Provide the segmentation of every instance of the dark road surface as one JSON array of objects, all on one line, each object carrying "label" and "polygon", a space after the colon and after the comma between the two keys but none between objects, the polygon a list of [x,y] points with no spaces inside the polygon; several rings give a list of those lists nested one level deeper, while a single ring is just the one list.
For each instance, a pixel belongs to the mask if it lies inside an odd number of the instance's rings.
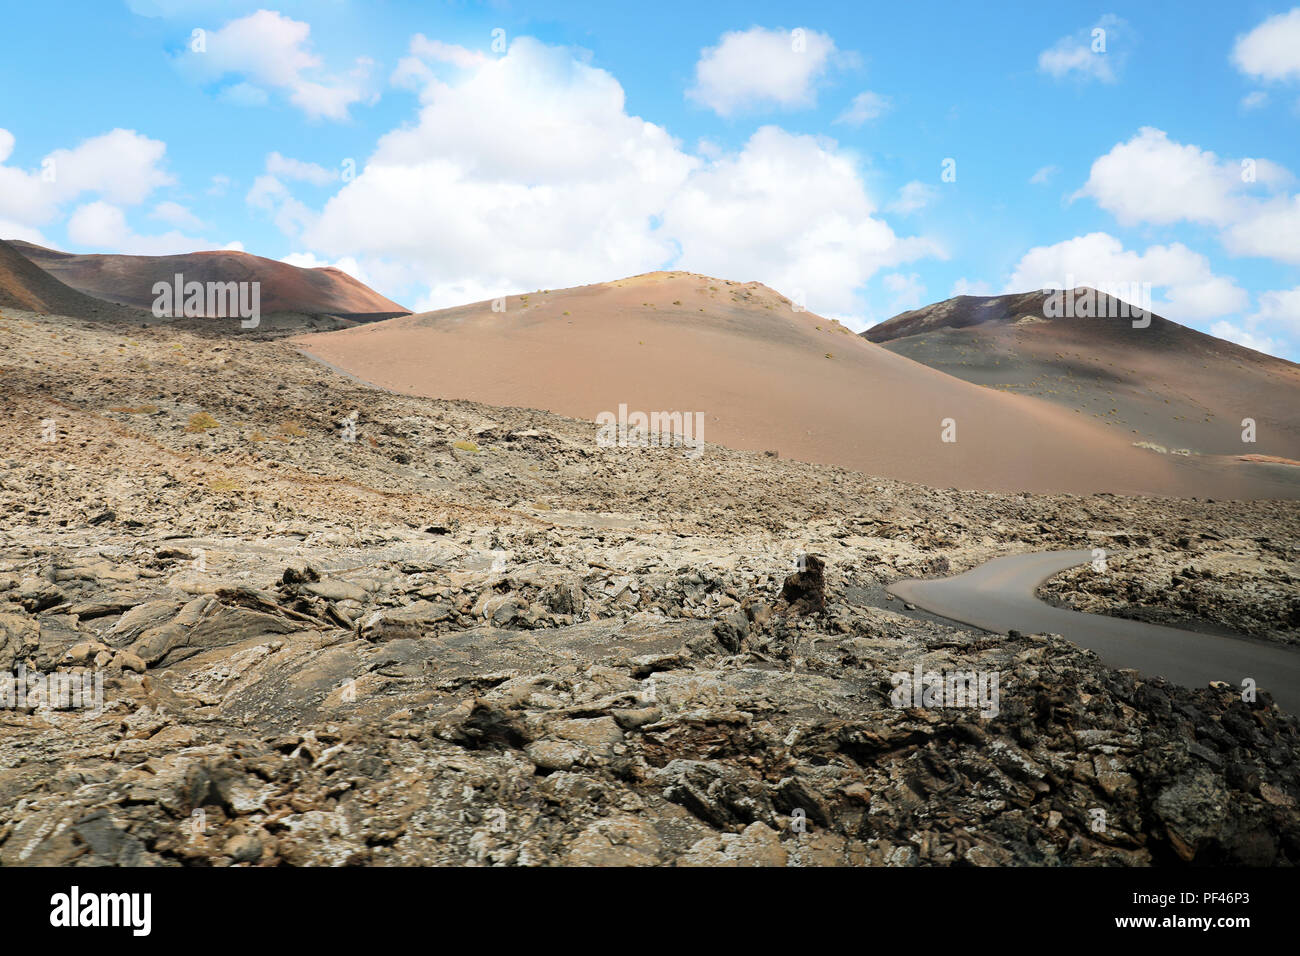
[{"label": "dark road surface", "polygon": [[1279,706],[1294,714],[1300,714],[1300,651],[1263,641],[1193,632],[1116,617],[1083,613],[1051,606],[1035,598],[1035,588],[1053,575],[1093,559],[1089,550],[1021,554],[999,558],[958,576],[943,579],[899,581],[886,589],[901,599],[943,617],[996,632],[1055,633],[1096,652],[1109,666],[1132,669],[1191,687],[1203,687],[1213,680],[1225,681],[1240,689],[1244,678],[1252,678],[1259,688],[1271,692]]}]

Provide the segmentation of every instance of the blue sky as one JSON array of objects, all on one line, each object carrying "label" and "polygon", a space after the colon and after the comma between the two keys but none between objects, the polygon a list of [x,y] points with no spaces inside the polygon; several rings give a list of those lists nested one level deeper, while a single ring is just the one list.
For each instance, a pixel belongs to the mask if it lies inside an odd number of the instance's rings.
[{"label": "blue sky", "polygon": [[681,4],[318,2],[253,3],[135,0],[24,5],[7,13],[9,28],[0,40],[0,234],[74,251],[155,254],[231,246],[300,264],[337,264],[412,308],[440,307],[512,292],[587,283],[668,266],[766,284],[859,329],[902,310],[964,292],[984,294],[1066,284],[1151,283],[1155,310],[1187,325],[1300,360],[1300,6],[1273,3],[1009,4]]}]

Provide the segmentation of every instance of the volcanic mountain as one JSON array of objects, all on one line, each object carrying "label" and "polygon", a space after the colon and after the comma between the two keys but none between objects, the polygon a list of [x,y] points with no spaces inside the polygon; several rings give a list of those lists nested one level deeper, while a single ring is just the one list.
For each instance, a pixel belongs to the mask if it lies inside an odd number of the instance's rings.
[{"label": "volcanic mountain", "polygon": [[[1135,317],[1122,301],[1098,292],[1090,316],[1061,316],[1063,297],[1050,304],[1044,292],[991,297],[962,296],[898,315],[865,331],[863,336],[895,353],[972,383],[1045,400],[1128,438],[1168,452],[1300,459],[1300,366],[1191,329],[1152,313]],[[1248,419],[1254,422],[1254,442],[1243,441]],[[1076,303],[1093,290],[1078,289],[1073,292]]]},{"label": "volcanic mountain", "polygon": [[136,310],[95,299],[66,285],[34,264],[8,242],[0,239],[0,307],[10,308],[35,312],[119,319],[126,318],[138,320],[143,317]]},{"label": "volcanic mountain", "polygon": [[[1235,467],[1222,461],[1165,455],[1134,446],[1130,436],[1085,415],[1034,398],[980,387],[877,346],[836,322],[793,308],[789,300],[761,284],[720,280],[685,272],[657,272],[606,283],[523,295],[441,310],[293,340],[307,353],[363,380],[411,394],[545,409],[592,421],[604,411],[703,413],[703,440],[922,483],[975,489],[1137,493],[1239,497],[1296,497],[1300,487],[1280,466]],[[684,459],[682,467],[701,467],[700,463]]]},{"label": "volcanic mountain", "polygon": [[260,282],[260,309],[265,313],[325,314],[364,320],[404,315],[409,311],[335,267],[304,268],[242,252],[230,251],[209,251],[169,256],[83,255],[61,252],[19,240],[9,244],[62,283],[98,299],[150,309],[154,301],[153,285],[158,281],[172,283],[178,273],[188,282]]}]

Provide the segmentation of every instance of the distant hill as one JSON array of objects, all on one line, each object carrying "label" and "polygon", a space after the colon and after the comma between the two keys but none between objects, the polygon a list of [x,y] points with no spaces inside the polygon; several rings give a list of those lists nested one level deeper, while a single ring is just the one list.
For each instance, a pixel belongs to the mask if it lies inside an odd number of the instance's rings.
[{"label": "distant hill", "polygon": [[97,299],[151,309],[155,298],[153,287],[159,281],[171,283],[178,273],[188,282],[260,282],[260,308],[263,313],[331,314],[369,322],[378,316],[406,315],[409,311],[335,267],[304,268],[242,252],[210,251],[168,256],[92,255],[71,254],[16,240],[9,244],[41,269],[68,286]]},{"label": "distant hill", "polygon": [[[293,340],[305,351],[361,379],[406,393],[550,410],[593,421],[603,411],[703,413],[703,440],[938,486],[1017,491],[1121,492],[1232,497],[1295,497],[1300,486],[1282,467],[1197,461],[1134,447],[1130,435],[1087,415],[1030,397],[980,387],[883,349],[836,322],[793,309],[789,299],[760,284],[735,282],[684,272],[658,272],[582,287],[509,296],[502,312],[483,302]],[[945,418],[955,421],[957,442],[941,441]],[[704,461],[683,460],[680,467],[708,467]]]},{"label": "distant hill", "polygon": [[98,300],[68,286],[37,266],[15,248],[13,244],[0,239],[0,307],[47,313],[76,315],[89,318],[128,319],[139,321],[145,318],[138,310]]},{"label": "distant hill", "polygon": [[[992,297],[962,296],[900,314],[861,333],[893,352],[967,381],[1054,403],[1136,442],[1205,455],[1261,455],[1300,460],[1300,365],[1216,338],[1151,313],[1147,327],[1135,327],[1132,317],[1048,317],[1043,291]],[[1119,301],[1097,292],[1100,312],[1119,313]],[[1243,419],[1254,419],[1256,443],[1242,441]]]}]

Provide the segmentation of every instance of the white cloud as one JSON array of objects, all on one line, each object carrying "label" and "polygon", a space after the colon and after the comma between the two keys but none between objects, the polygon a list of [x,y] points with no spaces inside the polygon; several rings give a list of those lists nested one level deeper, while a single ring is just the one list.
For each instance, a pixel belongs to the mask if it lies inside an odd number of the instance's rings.
[{"label": "white cloud", "polygon": [[273,152],[267,156],[266,171],[275,176],[304,181],[317,186],[323,186],[338,178],[338,174],[317,164],[284,157],[278,152]]},{"label": "white cloud", "polygon": [[15,142],[15,138],[12,133],[5,129],[0,128],[0,163],[4,162],[11,156]]},{"label": "white cloud", "polygon": [[[114,129],[107,133],[87,139],[74,147],[56,149],[43,158],[39,167],[31,171],[0,164],[0,218],[32,228],[51,222],[57,217],[61,206],[90,192],[111,202],[127,205],[141,203],[158,187],[172,183],[174,179],[161,168],[166,146],[162,141],[150,139],[132,130]],[[7,147],[12,152],[13,136],[5,131]]]},{"label": "white cloud", "polygon": [[250,83],[241,81],[221,89],[218,93],[218,98],[222,101],[236,106],[247,107],[258,107],[265,106],[270,100],[268,93],[263,89]]},{"label": "white cloud", "polygon": [[1126,226],[1144,222],[1166,224],[1183,220],[1224,225],[1237,217],[1244,188],[1241,164],[1219,159],[1214,153],[1171,141],[1164,131],[1145,126],[1128,142],[1118,144],[1093,163],[1088,181],[1076,195],[1090,196]]},{"label": "white cloud", "polygon": [[919,274],[887,273],[882,276],[882,284],[892,295],[889,307],[892,316],[918,308],[923,303],[926,291],[926,287],[921,280]]},{"label": "white cloud", "polygon": [[1258,305],[1255,313],[1247,317],[1247,322],[1252,328],[1263,323],[1278,328],[1295,337],[1300,337],[1300,286],[1287,290],[1265,291],[1258,296]]},{"label": "white cloud", "polygon": [[815,104],[817,83],[827,73],[837,50],[829,35],[811,30],[768,29],[756,26],[748,30],[724,33],[717,46],[703,49],[696,67],[696,83],[687,95],[723,116],[774,106],[787,109],[809,107]]},{"label": "white cloud", "polygon": [[696,171],[672,198],[663,217],[663,229],[681,248],[679,267],[708,274],[758,280],[804,302],[813,311],[837,317],[863,311],[858,291],[876,271],[927,256],[943,256],[943,248],[928,238],[899,238],[877,212],[852,161],[829,142],[768,126],[759,129],[739,153],[723,157]]},{"label": "white cloud", "polygon": [[1260,336],[1229,321],[1224,320],[1216,322],[1211,326],[1209,334],[1214,336],[1266,354],[1280,355],[1285,346],[1278,340],[1265,336]]},{"label": "white cloud", "polygon": [[[1300,263],[1300,195],[1287,195],[1279,189],[1295,180],[1287,169],[1266,159],[1222,160],[1214,153],[1189,144],[1175,143],[1163,131],[1147,127],[1126,143],[1120,143],[1093,163],[1088,181],[1074,196],[1091,196],[1123,225],[1168,224],[1184,221],[1209,224],[1220,228],[1219,238],[1229,253],[1270,258],[1289,263]],[[1248,181],[1247,172],[1253,172],[1253,181]]]},{"label": "white cloud", "polygon": [[1060,167],[1053,165],[1049,165],[1039,168],[1030,178],[1028,183],[1038,185],[1045,184],[1060,171]]},{"label": "white cloud", "polygon": [[1004,289],[1007,294],[1038,289],[1089,286],[1103,290],[1130,283],[1150,283],[1153,291],[1163,290],[1163,298],[1153,300],[1154,310],[1176,321],[1191,321],[1218,317],[1242,311],[1248,303],[1247,295],[1232,278],[1214,275],[1207,258],[1179,243],[1149,246],[1144,252],[1124,249],[1120,240],[1106,233],[1096,232],[1051,245],[1033,248],[1020,259]]},{"label": "white cloud", "polygon": [[1265,257],[1300,265],[1300,193],[1289,197],[1279,196],[1263,203],[1252,204],[1240,220],[1232,225],[1223,236],[1225,247],[1233,254]]},{"label": "white cloud", "polygon": [[898,197],[885,208],[890,211],[905,215],[917,211],[932,202],[939,192],[937,187],[917,181],[911,181],[904,185],[900,190]]},{"label": "white cloud", "polygon": [[1060,39],[1053,46],[1039,53],[1038,66],[1040,70],[1058,79],[1071,76],[1084,80],[1096,80],[1107,83],[1115,83],[1127,56],[1132,34],[1126,21],[1112,14],[1107,14],[1099,19],[1095,25]]},{"label": "white cloud", "polygon": [[436,40],[430,40],[422,34],[417,34],[411,39],[410,50],[412,54],[423,59],[449,64],[462,69],[470,69],[478,67],[487,61],[487,56],[480,51],[473,51],[461,46]]},{"label": "white cloud", "polygon": [[993,292],[990,284],[981,280],[971,281],[962,276],[952,286],[949,296],[954,297],[966,295],[977,296],[991,296]]},{"label": "white cloud", "polygon": [[1300,80],[1300,6],[1287,12],[1270,17],[1246,34],[1237,38],[1231,56],[1232,62],[1241,73],[1265,81]]},{"label": "white cloud", "polygon": [[154,236],[138,235],[130,229],[123,210],[119,207],[101,200],[78,206],[67,222],[67,234],[70,241],[77,246],[123,254],[144,255],[168,255],[213,249],[213,243],[206,239],[190,237],[176,231]]},{"label": "white cloud", "polygon": [[661,128],[624,112],[624,91],[612,76],[574,58],[569,52],[523,36],[512,43],[505,56],[488,60],[450,85],[438,85],[414,122],[385,135],[356,177],[328,201],[318,220],[303,236],[304,245],[325,256],[360,254],[368,271],[387,283],[423,282],[432,288],[482,288],[496,295],[511,291],[578,284],[644,271],[668,260],[676,249],[651,223],[697,163]]},{"label": "white cloud", "polygon": [[321,259],[311,253],[293,253],[281,259],[281,262],[301,268],[334,268],[346,273],[364,284],[370,284],[366,273],[355,258],[348,256],[342,257],[332,262]]},{"label": "white cloud", "polygon": [[418,92],[423,102],[428,102],[436,92],[439,86],[438,72],[430,64],[448,65],[460,71],[475,70],[489,60],[486,54],[457,45],[429,39],[422,34],[417,34],[411,39],[409,47],[410,55],[400,59],[390,78],[390,83],[397,87]]},{"label": "white cloud", "polygon": [[1263,91],[1252,91],[1244,96],[1240,102],[1242,110],[1250,111],[1261,108],[1267,104],[1268,98],[1268,94]]},{"label": "white cloud", "polygon": [[276,226],[287,235],[295,236],[316,221],[316,214],[305,204],[293,196],[280,177],[309,182],[314,185],[324,185],[336,180],[337,174],[318,165],[284,157],[279,152],[272,152],[266,159],[267,172],[256,177],[245,198],[246,203],[251,207],[269,212]]},{"label": "white cloud", "polygon": [[[810,309],[831,313],[856,311],[858,291],[875,272],[943,250],[929,238],[900,238],[877,214],[852,158],[830,141],[763,127],[737,152],[687,153],[664,129],[625,112],[623,89],[613,77],[571,53],[525,37],[517,39],[505,53],[430,89],[416,120],[384,136],[353,180],[343,185],[300,236],[300,246],[325,259],[352,254],[381,288],[420,286],[427,291],[410,297],[418,309],[442,307],[523,290],[577,285],[668,267],[762,281],[790,295],[804,289]],[[272,206],[282,197],[268,184],[261,191]]]},{"label": "white cloud", "polygon": [[48,247],[50,244],[40,231],[24,224],[2,219],[0,219],[0,239],[11,240],[21,240]]},{"label": "white cloud", "polygon": [[837,124],[845,124],[859,126],[884,114],[891,108],[891,103],[888,97],[871,91],[865,91],[855,96],[848,108],[836,118],[833,122]]},{"label": "white cloud", "polygon": [[268,174],[258,175],[244,200],[250,205],[257,208],[270,210],[280,201],[289,196],[288,190],[280,180],[274,176]]},{"label": "white cloud", "polygon": [[178,203],[171,201],[167,201],[157,204],[149,214],[150,218],[161,220],[179,228],[202,228],[202,223],[189,209]]},{"label": "white cloud", "polygon": [[266,101],[266,89],[281,90],[293,104],[313,118],[346,119],[351,105],[368,99],[370,61],[360,57],[345,74],[326,74],[321,58],[310,50],[310,24],[289,18],[277,12],[264,9],[232,21],[206,35],[206,49],[200,53],[188,48],[177,60],[180,69],[203,82],[217,82],[231,75],[243,78],[222,90],[221,97],[242,105],[259,105]]}]

